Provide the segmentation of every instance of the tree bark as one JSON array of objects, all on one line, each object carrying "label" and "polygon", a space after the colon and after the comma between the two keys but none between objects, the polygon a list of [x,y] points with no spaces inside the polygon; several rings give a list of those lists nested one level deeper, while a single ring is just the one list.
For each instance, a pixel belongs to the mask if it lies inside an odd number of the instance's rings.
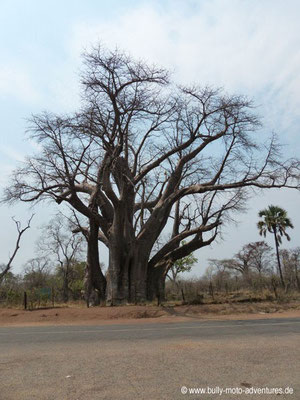
[{"label": "tree bark", "polygon": [[166,268],[165,264],[160,266],[148,267],[147,286],[147,300],[150,301],[157,299],[157,300],[159,304],[165,301],[165,286],[166,272]]},{"label": "tree bark", "polygon": [[282,272],[280,257],[279,252],[279,245],[277,235],[276,227],[273,227],[273,231],[275,240],[275,244],[277,260],[278,266],[280,277],[282,287],[285,288],[285,283]]},{"label": "tree bark", "polygon": [[111,240],[110,245],[109,270],[108,278],[107,297],[107,303],[110,305],[115,305],[127,303],[144,303],[147,299],[147,276],[148,254],[140,248],[133,249],[120,245],[120,243],[113,243]]},{"label": "tree bark", "polygon": [[109,246],[109,267],[107,279],[107,295],[106,300],[108,305],[116,305],[128,303],[129,293],[128,270],[130,261],[128,255],[125,250],[123,244],[119,242],[123,239],[111,236]]},{"label": "tree bark", "polygon": [[129,277],[130,288],[129,295],[129,301],[135,303],[135,304],[140,303],[145,303],[147,300],[147,273],[149,254],[148,250],[141,246],[134,249],[133,253],[133,257],[130,264]]},{"label": "tree bark", "polygon": [[98,230],[99,228],[96,222],[90,219],[90,231],[88,240],[87,251],[87,264],[85,281],[86,297],[88,304],[92,290],[97,290],[100,302],[103,303],[105,302],[106,294],[106,279],[102,272],[100,265],[99,259],[98,238]]},{"label": "tree bark", "polygon": [[109,264],[108,275],[107,298],[107,304],[114,305],[137,301],[142,295],[142,289],[143,275],[140,266],[140,258],[135,256],[138,248],[135,238],[135,233],[133,227],[133,217],[134,191],[132,185],[120,178],[125,174],[130,182],[130,172],[121,159],[116,164],[114,168],[114,176],[120,191],[120,199],[115,200],[115,207],[113,219],[109,232]]},{"label": "tree bark", "polygon": [[130,266],[130,256],[131,251],[130,240],[126,234],[125,221],[126,216],[123,204],[119,204],[115,212],[113,223],[110,229],[109,242],[109,264],[108,275],[107,298],[107,303],[110,305],[115,305],[127,303],[129,295],[128,269]]}]

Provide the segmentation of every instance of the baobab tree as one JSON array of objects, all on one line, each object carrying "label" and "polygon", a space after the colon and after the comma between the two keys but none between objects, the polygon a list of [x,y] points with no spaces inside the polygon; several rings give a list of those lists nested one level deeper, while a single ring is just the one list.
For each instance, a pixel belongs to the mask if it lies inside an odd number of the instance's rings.
[{"label": "baobab tree", "polygon": [[[96,263],[99,239],[109,250],[109,262],[105,297],[109,304],[144,301],[157,293],[169,264],[212,242],[216,238],[222,223],[243,206],[251,188],[298,187],[299,164],[297,160],[282,160],[274,137],[266,144],[259,144],[257,129],[261,126],[250,101],[242,96],[229,96],[213,88],[185,87],[174,85],[167,70],[138,61],[119,51],[110,51],[97,47],[84,55],[85,68],[81,77],[83,106],[72,115],[65,116],[46,113],[32,117],[29,129],[32,137],[40,143],[43,151],[30,157],[14,173],[10,184],[6,189],[4,201],[36,202],[51,198],[59,204],[66,203],[85,218],[91,235],[90,242],[91,262]],[[160,248],[154,248],[173,222],[173,232]]]},{"label": "baobab tree", "polygon": [[290,241],[290,237],[286,231],[287,228],[293,228],[293,225],[291,221],[288,217],[286,211],[278,206],[270,205],[269,207],[259,212],[259,217],[263,219],[256,224],[259,230],[260,235],[266,237],[266,233],[269,232],[274,235],[276,253],[279,273],[282,287],[285,287],[285,284],[281,266],[280,256],[279,251],[279,247],[282,241],[282,237],[285,236],[288,241]]}]

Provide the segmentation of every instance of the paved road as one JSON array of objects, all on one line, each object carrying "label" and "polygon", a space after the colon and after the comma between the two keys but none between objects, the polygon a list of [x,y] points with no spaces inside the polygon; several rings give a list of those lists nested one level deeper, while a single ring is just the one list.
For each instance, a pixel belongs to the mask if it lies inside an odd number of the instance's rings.
[{"label": "paved road", "polygon": [[[167,324],[154,324],[144,323],[125,325],[87,326],[60,326],[0,328],[0,400],[80,399],[85,400],[108,399],[192,399],[196,398],[209,399],[278,399],[278,395],[247,395],[236,392],[251,387],[268,389],[277,388],[292,388],[295,393],[279,397],[300,400],[300,318],[238,321],[197,321]],[[181,394],[181,386],[191,388],[210,389],[214,394],[197,395]],[[221,389],[230,388],[231,394],[220,394]]]},{"label": "paved road", "polygon": [[129,341],[146,339],[149,340],[155,340],[181,338],[191,338],[216,339],[227,337],[239,337],[247,335],[252,336],[257,335],[280,336],[288,334],[300,334],[300,318],[292,318],[288,319],[249,320],[231,321],[211,321],[201,322],[197,321],[174,323],[130,324],[125,325],[87,326],[51,326],[4,328],[0,328],[0,332],[1,344],[14,345],[17,343],[27,344],[34,343],[66,343],[100,341],[124,340]]}]

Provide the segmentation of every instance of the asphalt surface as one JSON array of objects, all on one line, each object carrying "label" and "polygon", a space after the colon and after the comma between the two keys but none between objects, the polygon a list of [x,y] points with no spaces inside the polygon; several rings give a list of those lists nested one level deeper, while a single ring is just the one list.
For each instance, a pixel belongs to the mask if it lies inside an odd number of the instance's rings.
[{"label": "asphalt surface", "polygon": [[64,343],[100,341],[123,340],[127,341],[147,339],[150,340],[155,340],[179,338],[192,338],[215,339],[227,337],[237,337],[247,335],[251,336],[256,335],[263,335],[274,336],[290,334],[300,334],[300,318],[294,318],[290,319],[247,320],[233,321],[208,321],[204,322],[194,321],[190,322],[170,323],[137,324],[96,326],[61,326],[0,328],[1,345],[5,344],[9,346],[18,343],[26,344],[35,343]]},{"label": "asphalt surface", "polygon": [[[145,323],[122,325],[18,327],[0,328],[0,400],[65,399],[93,400],[98,399],[195,399],[278,399],[278,395],[270,393],[276,389],[290,392],[281,394],[280,399],[300,399],[300,317],[291,319],[278,319],[235,321],[196,321],[166,324],[162,323]],[[204,394],[190,394],[190,390],[195,388],[212,392]],[[265,393],[260,395],[249,390],[251,388],[264,389]],[[181,394],[181,387],[187,388],[188,394]],[[220,393],[227,388],[228,393]]]}]

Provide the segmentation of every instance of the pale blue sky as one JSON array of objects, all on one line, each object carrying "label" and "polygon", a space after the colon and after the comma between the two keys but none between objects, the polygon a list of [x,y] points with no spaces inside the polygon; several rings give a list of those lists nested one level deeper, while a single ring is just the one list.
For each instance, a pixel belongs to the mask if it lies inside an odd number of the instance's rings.
[{"label": "pale blue sky", "polygon": [[[99,40],[108,47],[118,46],[135,56],[170,68],[179,82],[193,82],[220,86],[230,93],[241,93],[253,97],[263,118],[265,134],[275,130],[287,145],[286,154],[300,156],[299,128],[300,118],[300,31],[299,27],[300,3],[296,0],[175,0],[169,1],[33,0],[0,0],[0,111],[1,125],[0,148],[1,188],[6,184],[9,173],[16,164],[35,148],[34,143],[25,142],[26,117],[45,109],[57,112],[72,111],[78,104],[78,72],[80,68],[80,52]],[[249,212],[239,217],[241,225],[227,229],[226,240],[198,253],[199,265],[194,272],[199,275],[207,264],[206,259],[213,257],[229,257],[243,245],[251,241],[259,240],[255,226],[257,211],[271,203],[286,207],[295,224],[291,246],[298,246],[300,223],[299,206],[300,194],[281,190],[253,199],[249,205]],[[27,205],[19,205],[9,208],[2,205],[0,211],[2,226],[0,233],[0,262],[5,262],[14,244],[15,231],[10,217],[14,215],[23,221],[30,212]],[[49,206],[37,207],[32,231],[27,233],[15,263],[15,272],[19,271],[27,259],[34,256],[34,242],[38,234],[38,225],[48,220]]]}]

